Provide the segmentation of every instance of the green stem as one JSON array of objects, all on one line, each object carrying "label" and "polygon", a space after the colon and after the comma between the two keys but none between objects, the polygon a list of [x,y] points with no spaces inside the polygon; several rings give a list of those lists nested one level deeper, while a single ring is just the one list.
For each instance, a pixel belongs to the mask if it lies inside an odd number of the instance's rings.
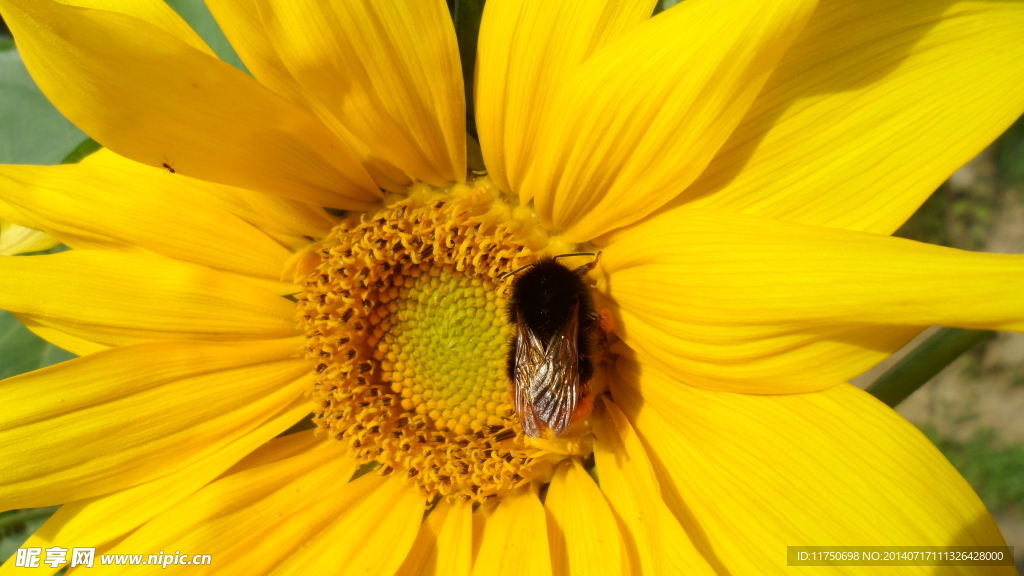
[{"label": "green stem", "polygon": [[895,407],[944,368],[965,352],[980,342],[995,334],[991,331],[982,331],[953,328],[943,328],[911,351],[870,385],[867,391],[891,407]]},{"label": "green stem", "polygon": [[484,6],[484,0],[454,0],[452,15],[458,43],[464,81],[467,119],[467,130],[472,136],[477,137],[475,120],[473,96],[474,74],[476,60],[478,35]]}]

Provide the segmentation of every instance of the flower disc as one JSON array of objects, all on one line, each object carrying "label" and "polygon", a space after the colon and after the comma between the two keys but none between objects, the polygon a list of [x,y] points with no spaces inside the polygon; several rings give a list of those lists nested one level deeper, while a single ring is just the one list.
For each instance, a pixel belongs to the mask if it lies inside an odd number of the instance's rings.
[{"label": "flower disc", "polygon": [[505,373],[505,355],[512,328],[505,319],[505,273],[529,263],[551,243],[528,209],[510,204],[485,177],[469,184],[443,191],[421,184],[413,187],[408,197],[394,197],[375,216],[350,217],[334,228],[327,238],[311,246],[295,263],[297,283],[305,288],[298,305],[307,338],[306,356],[316,361],[318,380],[312,395],[320,407],[314,421],[337,440],[347,442],[354,457],[380,463],[380,474],[402,473],[429,497],[442,495],[464,500],[483,501],[550,473],[553,464],[564,457],[525,437],[511,405]]}]

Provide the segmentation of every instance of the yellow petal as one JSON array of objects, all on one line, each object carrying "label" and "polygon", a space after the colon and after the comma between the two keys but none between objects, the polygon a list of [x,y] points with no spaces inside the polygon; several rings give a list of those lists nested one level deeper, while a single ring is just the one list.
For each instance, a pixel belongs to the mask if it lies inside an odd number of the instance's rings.
[{"label": "yellow petal", "polygon": [[786,545],[873,545],[944,546],[1005,545],[996,525],[976,494],[944,457],[915,427],[869,394],[845,383],[816,393],[770,396],[708,391],[690,387],[654,367],[619,358],[617,378],[609,378],[615,402],[631,420],[648,448],[668,503],[688,533],[702,535],[693,541],[713,565],[725,567],[719,573],[742,574],[780,573],[784,571]]},{"label": "yellow petal", "polygon": [[662,499],[660,486],[646,453],[631,425],[615,404],[606,400],[598,406],[599,416],[593,420],[595,441],[594,452],[601,489],[619,522],[620,529],[626,537],[626,548],[633,574],[715,574],[707,562],[698,552]]},{"label": "yellow petal", "polygon": [[[128,533],[202,488],[240,459],[255,450],[259,453],[266,451],[258,448],[299,418],[304,410],[308,410],[309,404],[287,408],[254,430],[216,452],[177,471],[152,481],[107,495],[68,503],[59,508],[22,546],[47,548],[57,546],[64,548],[102,546]],[[0,566],[0,576],[15,572],[12,562]],[[270,441],[270,445],[280,444],[282,440],[294,443],[291,437]],[[302,438],[314,437],[311,431]]]},{"label": "yellow petal", "polygon": [[573,458],[561,462],[551,481],[545,503],[548,521],[548,537],[551,553],[552,573],[557,574],[576,574],[616,576],[629,573],[629,561],[621,555],[622,544],[615,518],[600,490],[577,459]]},{"label": "yellow petal", "polygon": [[95,336],[87,339],[115,345],[151,340],[184,339],[230,340],[235,339],[263,339],[295,335],[294,304],[269,292],[210,269],[157,256],[138,254],[76,250],[50,255],[0,259],[0,308],[58,324],[74,336],[77,328]]},{"label": "yellow petal", "polygon": [[692,201],[698,206],[755,213],[791,221],[889,234],[897,229],[948,176],[983,149],[1024,112],[1024,93],[1019,88],[1024,81],[1024,6],[1018,2],[971,1],[967,2],[833,0],[823,4],[780,64],[747,116],[702,176],[672,204]]},{"label": "yellow petal", "polygon": [[[398,570],[412,545],[422,520],[424,501],[415,488],[405,484],[398,478],[391,478],[381,484],[371,493],[359,501],[295,553],[286,559],[271,573],[275,576],[334,573],[340,575],[393,574]],[[353,482],[379,482],[379,477],[368,481],[369,474]]]},{"label": "yellow petal", "polygon": [[247,68],[260,83],[282,96],[305,108],[310,108],[309,100],[276,53],[264,28],[255,0],[210,0],[205,3],[234,49]]},{"label": "yellow petal", "polygon": [[0,219],[0,256],[11,256],[24,253],[47,250],[60,244],[60,240],[43,231],[31,228]]},{"label": "yellow petal", "polygon": [[656,0],[545,2],[541,0],[492,0],[486,4],[480,27],[475,93],[476,117],[480,143],[489,175],[501,189],[507,192],[518,190],[532,158],[541,114],[551,97],[593,52],[650,17]]},{"label": "yellow petal", "polygon": [[533,196],[540,220],[564,231],[567,240],[580,242],[640,219],[665,203],[699,176],[748,109],[775,66],[808,19],[817,0],[741,0],[725,3],[714,0],[690,0],[649,20],[605,46],[568,79],[543,116],[534,163],[520,190],[521,197]]},{"label": "yellow petal", "polygon": [[472,564],[472,509],[470,505],[453,504],[446,515],[437,539],[437,561],[435,574],[439,576],[470,576]]},{"label": "yellow petal", "polygon": [[544,508],[532,488],[527,486],[505,496],[489,518],[484,521],[483,532],[479,549],[474,558],[473,576],[519,576],[526,574],[533,576],[552,576],[552,567],[548,542],[547,525]]},{"label": "yellow petal", "polygon": [[106,147],[133,160],[158,167],[166,164],[175,171],[206,180],[269,192],[333,207],[364,209],[379,193],[351,150],[308,112],[274,94],[246,74],[190,46],[153,25],[126,15],[105,11],[64,6],[48,0],[4,0],[0,3],[29,71],[40,88],[64,115]]},{"label": "yellow petal", "polygon": [[57,417],[142,392],[156,386],[184,378],[219,372],[224,370],[292,358],[301,345],[301,338],[258,342],[232,343],[194,342],[153,343],[114,349],[3,380],[0,386],[6,406],[1,415],[0,430]]},{"label": "yellow petal", "polygon": [[452,511],[452,506],[443,499],[429,512],[427,517],[422,523],[415,539],[401,566],[394,576],[434,576],[442,573],[437,571],[438,557],[438,537],[448,516]]},{"label": "yellow petal", "polygon": [[206,43],[170,5],[160,0],[56,0],[61,4],[72,6],[110,11],[124,14],[153,25],[172,35],[196,49],[215,57],[214,51]]},{"label": "yellow petal", "polygon": [[980,329],[1024,330],[1024,256],[972,253],[881,235],[789,223],[736,213],[680,208],[644,222],[619,235],[604,251],[599,289],[619,313],[617,332],[641,357],[695,386],[721,390],[773,393],[808,391],[843,382],[878,363],[927,326],[935,324]]},{"label": "yellow petal", "polygon": [[487,521],[489,520],[500,503],[501,499],[489,499],[477,508],[472,515],[472,559],[474,567],[478,559],[484,536]]},{"label": "yellow petal", "polygon": [[141,170],[118,170],[90,163],[55,166],[0,166],[0,187],[5,201],[24,213],[46,230],[73,248],[99,246],[127,249],[144,248],[170,257],[227,271],[277,281],[291,252],[254,227],[198,193],[181,178],[170,177],[166,172],[136,164]]},{"label": "yellow petal", "polygon": [[104,350],[111,347],[79,336],[74,336],[51,326],[42,323],[28,316],[15,314],[23,325],[39,337],[56,346],[79,356],[83,356]]},{"label": "yellow petal", "polygon": [[421,526],[415,542],[396,576],[469,576],[471,568],[473,514],[471,505],[465,504],[449,504],[443,498],[429,514]]},{"label": "yellow petal", "polygon": [[[347,483],[357,463],[344,456],[346,446],[327,439],[311,450],[222,478],[202,489],[157,517],[117,544],[112,553],[136,553],[141,550],[175,550],[208,553],[214,558],[209,566],[189,568],[195,574],[263,574],[346,509],[366,496],[373,487],[371,482]],[[137,567],[125,567],[125,573],[131,573]]]},{"label": "yellow petal", "polygon": [[173,472],[239,438],[297,399],[308,385],[309,363],[299,359],[282,359],[295,343],[283,342],[230,344],[175,342],[125,347],[100,352],[5,380],[0,388],[6,407],[0,427],[0,456],[4,463],[0,485],[0,509],[42,506],[97,496],[133,486]]},{"label": "yellow petal", "polygon": [[310,98],[332,114],[341,125],[378,156],[416,178],[440,187],[465,178],[466,166],[465,137],[465,98],[455,33],[446,4],[440,0],[393,0],[377,2],[322,2],[315,0],[256,0],[260,15],[279,57]]},{"label": "yellow petal", "polygon": [[249,70],[261,83],[282,96],[313,113],[353,149],[379,187],[396,192],[403,192],[412,182],[402,171],[378,155],[372,153],[366,145],[342,125],[338,121],[327,108],[309,97],[288,70],[276,52],[265,30],[255,0],[208,0],[206,4],[236,51]]},{"label": "yellow petal", "polygon": [[325,438],[317,436],[316,429],[312,429],[277,437],[247,455],[224,473],[224,477],[241,471],[265,465],[301,454],[313,449],[321,448]]},{"label": "yellow petal", "polygon": [[[213,202],[280,241],[284,238],[293,239],[305,236],[318,238],[326,235],[339,219],[328,214],[320,207],[276,195],[203,181],[182,176],[175,179],[179,186],[207,196]],[[82,160],[80,164],[98,166],[115,171],[137,174],[147,178],[154,168],[127,159],[107,149],[102,149]],[[302,240],[304,246],[309,240]],[[292,248],[287,242],[282,242]]]}]

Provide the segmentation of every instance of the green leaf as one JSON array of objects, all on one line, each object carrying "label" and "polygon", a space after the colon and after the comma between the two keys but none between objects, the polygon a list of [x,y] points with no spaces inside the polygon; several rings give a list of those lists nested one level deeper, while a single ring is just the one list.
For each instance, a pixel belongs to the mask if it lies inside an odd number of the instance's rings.
[{"label": "green leaf", "polygon": [[91,138],[88,138],[82,142],[61,161],[62,164],[71,164],[80,162],[84,158],[102,148],[100,144]]},{"label": "green leaf", "polygon": [[49,102],[37,87],[25,68],[17,50],[0,51],[0,164],[57,164],[86,139],[86,135],[67,120]]},{"label": "green leaf", "polygon": [[4,311],[0,311],[0,379],[6,378],[72,359],[75,355],[53,345],[38,337],[26,328],[11,313]]},{"label": "green leaf", "polygon": [[58,507],[54,507],[14,510],[0,513],[0,563],[6,562],[24,542],[34,532],[56,511]]},{"label": "green leaf", "polygon": [[868,392],[891,407],[895,407],[944,368],[965,352],[980,342],[996,334],[991,331],[979,331],[954,328],[943,328],[918,346],[883,374],[867,388]]},{"label": "green leaf", "polygon": [[1012,183],[1018,183],[1024,181],[1024,115],[1002,134],[996,143],[996,161],[999,173],[1003,180]]},{"label": "green leaf", "polygon": [[169,5],[194,29],[222,60],[248,73],[248,71],[202,0],[166,0]]},{"label": "green leaf", "polygon": [[285,431],[277,435],[277,437],[281,437],[316,428],[317,424],[313,420],[314,414],[311,413]]},{"label": "green leaf", "polygon": [[14,43],[10,31],[3,19],[0,15],[0,51],[14,49]]},{"label": "green leaf", "polygon": [[452,16],[456,32],[464,81],[467,117],[467,131],[475,138],[477,134],[475,122],[473,95],[474,74],[477,52],[477,44],[480,26],[485,0],[454,0],[452,8]]},{"label": "green leaf", "polygon": [[655,15],[676,5],[682,2],[682,0],[659,0],[655,7],[654,13]]}]

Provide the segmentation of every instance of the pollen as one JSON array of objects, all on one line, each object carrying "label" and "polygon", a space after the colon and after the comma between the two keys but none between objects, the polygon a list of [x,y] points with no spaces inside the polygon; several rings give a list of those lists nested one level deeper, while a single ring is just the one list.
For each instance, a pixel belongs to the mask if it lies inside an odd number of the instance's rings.
[{"label": "pollen", "polygon": [[325,237],[297,256],[291,267],[304,291],[298,299],[298,315],[306,336],[305,354],[314,364],[317,380],[311,394],[318,407],[314,420],[321,431],[348,445],[350,455],[364,462],[378,461],[378,474],[397,474],[420,489],[425,497],[482,502],[537,479],[543,482],[563,456],[525,437],[510,400],[504,362],[512,327],[505,320],[506,273],[533,262],[539,254],[562,248],[538,225],[531,210],[502,195],[486,176],[467,184],[442,190],[418,183],[405,195],[392,195],[377,213],[348,216]]}]

